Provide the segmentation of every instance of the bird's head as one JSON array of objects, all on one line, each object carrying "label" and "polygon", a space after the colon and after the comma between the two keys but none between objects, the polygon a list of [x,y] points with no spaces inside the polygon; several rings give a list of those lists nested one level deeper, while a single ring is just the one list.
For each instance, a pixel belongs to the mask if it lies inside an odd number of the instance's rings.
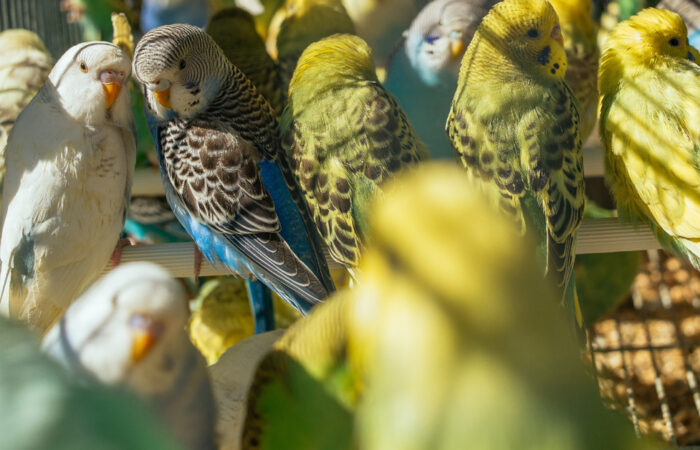
[{"label": "bird's head", "polygon": [[467,2],[452,0],[438,0],[427,4],[414,21],[406,34],[406,53],[411,65],[426,85],[433,86],[443,82],[456,82],[459,72],[460,63],[469,42],[481,19],[487,11]]},{"label": "bird's head", "polygon": [[366,42],[358,36],[347,34],[336,34],[313,43],[306,48],[299,59],[290,84],[290,92],[295,88],[303,88],[314,89],[320,86],[327,86],[332,83],[338,83],[348,79],[359,80],[377,80],[372,50]]},{"label": "bird's head", "polygon": [[198,27],[182,24],[176,24],[155,28],[144,35],[136,47],[134,54],[134,76],[146,89],[147,106],[159,120],[166,120],[174,115],[187,119],[206,109],[210,101],[216,96],[227,73],[227,60],[211,37]]},{"label": "bird's head", "polygon": [[613,51],[629,63],[649,65],[654,65],[659,56],[686,59],[694,59],[689,49],[686,26],[681,17],[672,11],[653,8],[646,8],[626,21],[619,23],[607,40],[604,52]]},{"label": "bird's head", "polygon": [[128,88],[128,77],[131,69],[129,57],[118,47],[106,42],[87,42],[73,46],[63,54],[49,74],[49,86],[57,95],[61,106],[72,118],[88,124],[98,125],[106,121],[117,123],[126,127],[131,121],[131,113]]},{"label": "bird's head", "polygon": [[686,26],[680,16],[672,11],[653,8],[646,8],[626,21],[618,24],[607,39],[601,53],[601,61],[599,73],[599,91],[602,95],[609,94],[617,90],[620,79],[626,72],[631,78],[638,71],[676,60],[685,60],[696,61],[697,51],[688,45]]},{"label": "bird's head", "polygon": [[156,394],[167,390],[185,363],[183,356],[190,345],[184,328],[187,317],[186,295],[181,285],[163,269],[151,263],[132,263],[121,265],[99,280],[73,304],[57,327],[65,335],[61,339],[69,343],[84,368],[102,382],[115,385],[127,385],[143,395]]},{"label": "bird's head", "polygon": [[4,51],[12,49],[14,50],[29,49],[33,49],[48,53],[46,48],[38,35],[30,31],[22,29],[9,29],[0,33],[0,48]]},{"label": "bird's head", "polygon": [[483,57],[490,58],[497,56],[487,54],[495,50],[526,73],[536,75],[545,79],[563,80],[568,63],[563,45],[563,38],[557,14],[551,4],[545,0],[503,0],[495,5],[486,16],[477,30],[478,39],[476,44],[486,43],[482,51],[487,52]]}]

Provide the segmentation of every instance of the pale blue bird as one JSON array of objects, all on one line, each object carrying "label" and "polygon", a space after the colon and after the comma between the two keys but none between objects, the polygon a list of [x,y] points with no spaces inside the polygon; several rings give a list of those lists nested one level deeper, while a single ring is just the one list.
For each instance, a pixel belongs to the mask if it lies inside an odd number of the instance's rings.
[{"label": "pale blue bird", "polygon": [[152,115],[152,129],[167,199],[173,211],[207,259],[213,263],[220,262],[232,271],[244,275],[251,274],[304,314],[334,289],[313,223],[299,193],[299,188],[280,149],[277,125],[272,109],[242,72],[231,64],[210,36],[197,27],[178,24],[158,28],[146,33],[137,46],[134,58],[135,78],[145,86],[148,112]]},{"label": "pale blue bird", "polygon": [[472,2],[465,0],[435,0],[425,6],[404,34],[404,45],[392,59],[388,67],[385,87],[396,96],[432,157],[454,160],[454,153],[444,130],[447,117],[457,84],[457,79],[462,57],[479,23],[495,0],[479,0]]},{"label": "pale blue bird", "polygon": [[180,23],[187,23],[201,28],[205,27],[209,20],[210,14],[210,8],[207,0],[143,0],[141,5],[140,18],[140,24],[141,28],[144,33],[159,26]]}]

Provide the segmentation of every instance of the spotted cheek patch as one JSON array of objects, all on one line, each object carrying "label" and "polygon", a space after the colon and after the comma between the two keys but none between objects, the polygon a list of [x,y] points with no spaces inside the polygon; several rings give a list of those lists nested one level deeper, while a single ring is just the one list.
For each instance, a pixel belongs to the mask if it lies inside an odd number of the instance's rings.
[{"label": "spotted cheek patch", "polygon": [[566,68],[566,61],[562,60],[554,60],[548,68],[551,75],[559,75],[563,74]]},{"label": "spotted cheek patch", "polygon": [[539,64],[546,66],[549,64],[550,60],[550,56],[551,50],[550,46],[545,46],[538,54],[537,59]]}]

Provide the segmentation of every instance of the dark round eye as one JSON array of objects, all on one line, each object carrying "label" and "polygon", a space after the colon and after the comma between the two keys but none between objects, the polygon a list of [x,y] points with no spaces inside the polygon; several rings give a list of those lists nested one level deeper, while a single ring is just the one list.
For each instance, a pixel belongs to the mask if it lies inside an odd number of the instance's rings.
[{"label": "dark round eye", "polygon": [[536,29],[531,29],[527,31],[527,36],[534,39],[539,37],[539,31]]},{"label": "dark round eye", "polygon": [[186,63],[185,60],[180,60],[179,65],[179,69],[182,70],[186,67]]},{"label": "dark round eye", "polygon": [[669,40],[669,44],[674,47],[676,47],[680,45],[679,39],[674,37]]},{"label": "dark round eye", "polygon": [[85,62],[80,62],[79,67],[82,72],[86,73],[88,72],[88,68]]}]

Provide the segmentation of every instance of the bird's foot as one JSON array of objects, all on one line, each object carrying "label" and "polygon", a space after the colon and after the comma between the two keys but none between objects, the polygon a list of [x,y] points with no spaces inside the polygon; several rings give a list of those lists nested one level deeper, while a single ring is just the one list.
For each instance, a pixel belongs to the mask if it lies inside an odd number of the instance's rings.
[{"label": "bird's foot", "polygon": [[124,247],[137,245],[137,241],[130,237],[122,239],[119,239],[111,256],[110,260],[113,267],[117,267],[121,262],[121,254]]},{"label": "bird's foot", "polygon": [[199,276],[201,271],[202,259],[202,253],[201,251],[195,243],[194,246],[194,282],[198,284]]},{"label": "bird's foot", "polygon": [[253,273],[248,273],[248,277],[251,282],[256,282],[258,281],[256,277]]}]

